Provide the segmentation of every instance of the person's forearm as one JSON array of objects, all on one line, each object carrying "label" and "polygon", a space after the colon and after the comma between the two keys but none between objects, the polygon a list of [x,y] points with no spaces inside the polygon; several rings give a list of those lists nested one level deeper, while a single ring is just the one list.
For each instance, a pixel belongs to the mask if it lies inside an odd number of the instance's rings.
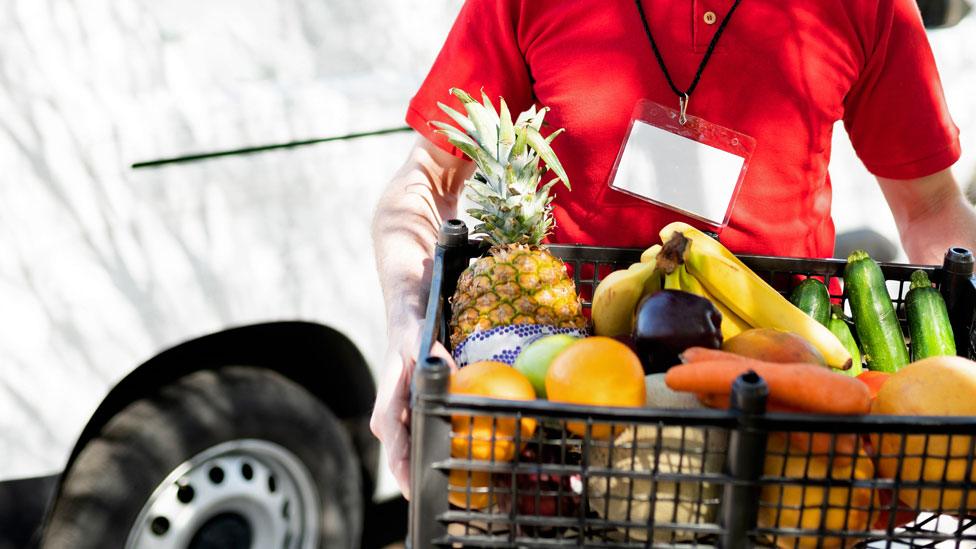
[{"label": "person's forearm", "polygon": [[949,247],[958,246],[966,248],[976,254],[976,210],[960,195],[945,201],[943,207],[915,218],[908,223],[904,229],[900,229],[902,242],[910,262],[917,264],[932,264],[941,265],[946,251]]},{"label": "person's forearm", "polygon": [[466,175],[464,167],[441,151],[431,151],[429,147],[419,146],[414,148],[409,159],[392,180],[380,200],[372,224],[372,235],[379,277],[384,296],[389,327],[405,318],[422,318],[427,298],[427,285],[433,250],[441,220],[455,216],[459,185]]},{"label": "person's forearm", "polygon": [[911,180],[895,180],[878,177],[878,181],[895,220],[904,249],[911,263],[941,265],[947,248],[954,246],[965,247],[976,253],[976,211],[966,200],[950,170],[946,169],[931,175]]}]

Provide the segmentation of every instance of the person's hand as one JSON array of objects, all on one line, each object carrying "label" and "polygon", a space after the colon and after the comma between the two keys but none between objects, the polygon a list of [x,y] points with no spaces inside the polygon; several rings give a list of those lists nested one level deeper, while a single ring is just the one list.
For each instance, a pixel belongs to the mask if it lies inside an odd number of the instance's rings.
[{"label": "person's hand", "polygon": [[[389,345],[384,361],[384,368],[370,422],[371,431],[383,442],[390,468],[405,498],[410,499],[410,409],[409,404],[412,374],[415,367],[420,344],[422,319],[411,318],[398,322],[390,321],[390,331]],[[435,343],[430,354],[445,358],[453,371],[455,366],[447,350],[439,343]]]}]

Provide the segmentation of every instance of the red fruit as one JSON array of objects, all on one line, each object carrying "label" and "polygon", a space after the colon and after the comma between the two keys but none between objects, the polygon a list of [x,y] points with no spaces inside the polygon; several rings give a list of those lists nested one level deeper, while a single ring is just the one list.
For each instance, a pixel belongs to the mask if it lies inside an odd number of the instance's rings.
[{"label": "red fruit", "polygon": [[[509,513],[512,509],[512,495],[515,494],[515,511],[520,515],[550,517],[577,517],[582,503],[578,490],[574,490],[573,485],[581,487],[580,474],[568,475],[550,474],[544,470],[545,464],[559,464],[574,465],[578,464],[578,456],[574,457],[571,453],[560,449],[561,439],[555,438],[550,442],[531,441],[516,457],[515,463],[522,467],[536,465],[537,471],[515,474],[515,487],[512,486],[512,474],[508,473],[494,474],[495,497],[501,513]],[[521,525],[520,532],[524,535],[536,537],[551,537],[557,535],[562,529],[551,527],[537,527]]]},{"label": "red fruit", "polygon": [[890,373],[866,370],[857,376],[857,379],[865,384],[869,389],[872,401],[876,397],[882,386],[890,377]]},{"label": "red fruit", "polygon": [[[887,530],[890,520],[891,515],[890,510],[893,498],[893,491],[890,489],[883,488],[874,490],[872,507],[876,510],[871,513],[871,519],[872,529],[879,530]],[[894,522],[892,528],[897,528],[914,521],[918,513],[902,501],[899,500],[895,512]]]}]

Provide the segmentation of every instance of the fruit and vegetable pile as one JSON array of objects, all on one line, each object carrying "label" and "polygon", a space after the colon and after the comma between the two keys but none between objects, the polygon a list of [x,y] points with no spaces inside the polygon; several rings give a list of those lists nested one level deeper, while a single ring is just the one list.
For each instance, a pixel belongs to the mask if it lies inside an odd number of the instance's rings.
[{"label": "fruit and vegetable pile", "polygon": [[[587,312],[565,267],[542,243],[552,226],[551,191],[558,182],[570,184],[550,145],[559,132],[541,136],[546,109],[530,109],[513,120],[503,99],[497,112],[487,96],[480,103],[461,90],[453,90],[467,114],[440,105],[457,125],[435,123],[450,142],[476,162],[478,168],[466,188],[475,207],[467,212],[479,222],[475,229],[492,248],[463,272],[450,302],[449,343],[459,367],[451,376],[450,394],[516,401],[544,400],[575,405],[665,409],[729,409],[733,384],[743,373],[756,372],[769,387],[767,411],[827,415],[976,416],[976,363],[957,356],[945,303],[923,270],[913,273],[905,304],[907,330],[903,332],[881,269],[863,250],[850,254],[843,279],[849,315],[820,278],[805,277],[785,297],[712,237],[680,221],[666,226],[636,264],[607,274],[596,287]],[[552,420],[527,414],[516,415],[452,415],[451,456],[472,465],[450,472],[449,503],[464,510],[494,509],[528,515],[578,517],[582,509],[624,529],[627,539],[666,541],[692,537],[694,532],[672,526],[715,522],[720,492],[707,478],[721,473],[729,434],[720,428],[603,422],[579,419]],[[808,529],[830,532],[884,530],[913,521],[919,512],[976,514],[976,491],[919,487],[891,492],[891,483],[850,483],[877,479],[913,483],[976,483],[972,437],[960,435],[864,435],[791,431],[770,433],[763,475],[787,480],[761,489],[759,528]],[[844,547],[857,539],[797,534],[777,536],[773,543],[785,547]],[[497,474],[498,463],[538,464],[537,471]],[[566,466],[583,463],[601,470],[601,474],[568,473]],[[561,474],[542,474],[544,463],[562,464]],[[809,481],[846,480],[842,487]],[[654,530],[654,523],[673,524],[664,532]]]}]

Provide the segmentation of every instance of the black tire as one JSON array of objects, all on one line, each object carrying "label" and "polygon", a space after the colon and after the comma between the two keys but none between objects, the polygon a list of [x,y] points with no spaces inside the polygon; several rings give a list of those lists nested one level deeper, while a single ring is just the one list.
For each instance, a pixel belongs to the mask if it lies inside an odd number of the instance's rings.
[{"label": "black tire", "polygon": [[107,423],[98,437],[88,442],[64,477],[61,492],[55,504],[41,545],[42,549],[103,549],[124,547],[131,528],[153,491],[175,468],[192,457],[223,442],[248,439],[266,440],[288,450],[303,463],[313,477],[321,510],[319,522],[320,548],[358,548],[363,514],[360,470],[349,436],[332,413],[305,389],[275,372],[259,368],[232,366],[197,372],[161,389],[158,394],[132,403]]}]

